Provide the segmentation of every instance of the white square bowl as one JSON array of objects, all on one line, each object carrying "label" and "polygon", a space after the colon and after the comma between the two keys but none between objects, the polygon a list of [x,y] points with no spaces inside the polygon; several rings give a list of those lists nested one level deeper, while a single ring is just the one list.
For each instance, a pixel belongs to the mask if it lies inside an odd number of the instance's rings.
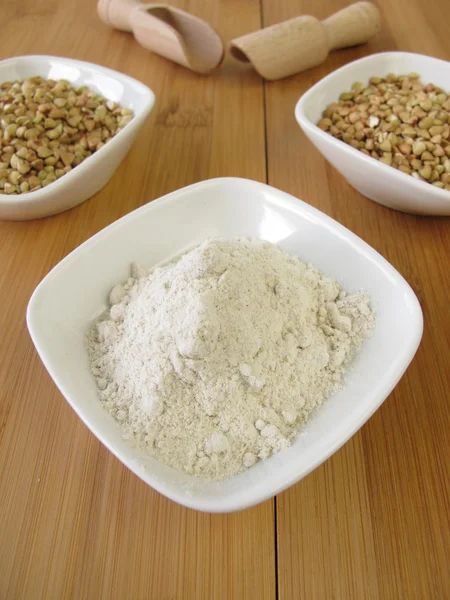
[{"label": "white square bowl", "polygon": [[[246,179],[224,178],[201,182],[175,192],[142,207],[107,227],[80,246],[56,266],[37,287],[28,305],[27,322],[31,337],[46,368],[61,392],[87,426],[109,450],[136,474],[160,493],[185,506],[208,512],[227,512],[245,508],[265,500],[292,485],[318,466],[348,440],[367,420],[393,389],[414,356],[422,335],[422,313],[416,296],[401,275],[379,254],[351,232],[313,207],[275,188]],[[317,266],[327,275],[335,278],[349,291],[364,288],[370,292],[377,317],[375,332],[371,339],[365,342],[343,389],[320,407],[305,430],[290,447],[233,478],[222,482],[206,482],[170,468],[125,443],[113,418],[101,406],[94,380],[89,371],[83,336],[94,319],[107,308],[107,297],[112,286],[127,278],[132,260],[150,268],[200,243],[205,239],[219,236],[229,238],[242,235],[262,238],[280,245],[288,251]]]},{"label": "white square bowl", "polygon": [[321,153],[345,178],[357,191],[384,206],[409,213],[429,215],[450,215],[450,192],[416,179],[361,152],[320,129],[316,124],[321,119],[323,110],[331,103],[337,101],[341,93],[349,90],[354,82],[360,81],[366,84],[371,76],[385,77],[390,71],[398,75],[417,72],[424,84],[431,83],[439,86],[446,91],[450,91],[450,63],[424,55],[401,52],[387,52],[369,56],[350,63],[326,76],[306,92],[299,100],[295,109],[295,116],[302,130]]},{"label": "white square bowl", "polygon": [[15,195],[0,194],[0,219],[23,220],[53,215],[78,205],[96,193],[105,186],[125,156],[143,125],[154,104],[154,94],[147,86],[132,78],[113,70],[86,62],[59,57],[35,55],[11,58],[0,62],[0,82],[19,80],[34,76],[40,76],[47,79],[66,79],[77,87],[85,85],[95,92],[110,100],[117,102],[122,106],[133,110],[134,118],[103,147],[71,171],[50,185],[34,192]]}]

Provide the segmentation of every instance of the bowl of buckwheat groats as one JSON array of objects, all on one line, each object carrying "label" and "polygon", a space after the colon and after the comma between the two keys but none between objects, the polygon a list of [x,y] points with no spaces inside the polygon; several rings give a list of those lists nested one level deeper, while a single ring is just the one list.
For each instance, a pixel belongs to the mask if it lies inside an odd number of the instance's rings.
[{"label": "bowl of buckwheat groats", "polygon": [[44,56],[24,56],[0,61],[0,219],[30,219],[56,214],[80,204],[105,186],[124,157],[145,121],[154,104],[154,94],[147,86],[121,73],[90,63],[58,57]]},{"label": "bowl of buckwheat groats", "polygon": [[303,95],[297,103],[295,115],[302,130],[322,154],[347,180],[357,191],[374,201],[397,210],[418,214],[450,215],[450,63],[445,61],[422,55],[399,52],[389,52],[369,56],[346,65],[321,80]]}]

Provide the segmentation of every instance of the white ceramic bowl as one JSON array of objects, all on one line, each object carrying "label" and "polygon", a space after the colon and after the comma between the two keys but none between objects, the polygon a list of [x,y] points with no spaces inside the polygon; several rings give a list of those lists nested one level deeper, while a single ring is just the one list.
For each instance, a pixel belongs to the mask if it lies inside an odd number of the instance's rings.
[{"label": "white ceramic bowl", "polygon": [[[138,209],[109,226],[80,246],[53,269],[39,285],[30,300],[27,315],[28,328],[39,355],[57,386],[80,417],[105,446],[136,474],[161,493],[187,507],[210,512],[227,512],[245,508],[267,499],[295,483],[319,465],[349,439],[367,420],[393,389],[414,356],[422,335],[422,313],[416,296],[403,278],[386,260],[359,238],[323,213],[281,191],[257,182],[241,179],[225,178],[205,181],[177,191]],[[85,333],[94,318],[107,308],[107,297],[112,286],[128,277],[130,262],[135,261],[150,267],[202,242],[205,238],[221,236],[228,238],[242,235],[259,237],[279,244],[288,251],[317,266],[327,275],[334,277],[348,290],[368,289],[378,316],[373,337],[365,342],[343,389],[324,404],[316,413],[303,434],[287,449],[231,479],[223,482],[206,482],[177,471],[130,447],[122,440],[117,424],[99,403],[95,382],[89,371],[84,342]]]},{"label": "white ceramic bowl", "polygon": [[80,204],[105,186],[126,154],[144,123],[154,104],[154,94],[148,87],[138,81],[119,72],[86,62],[59,57],[37,55],[12,58],[0,62],[0,82],[19,80],[33,76],[56,79],[65,79],[78,86],[85,85],[97,93],[134,111],[134,118],[102,148],[71,171],[50,185],[34,192],[10,196],[0,193],[0,219],[24,220],[47,216],[61,212]]},{"label": "white ceramic bowl", "polygon": [[441,87],[446,91],[450,91],[450,63],[445,61],[418,54],[399,52],[387,52],[369,56],[353,62],[333,72],[318,82],[301,97],[296,106],[295,115],[300,126],[306,135],[324,156],[347,180],[355,189],[372,200],[393,209],[416,214],[450,215],[450,192],[437,188],[403,173],[368,156],[326,133],[316,126],[322,115],[322,111],[331,103],[338,100],[340,93],[349,90],[356,80],[367,84],[370,76],[384,76],[391,72],[398,74],[419,73],[423,83],[433,83]]}]

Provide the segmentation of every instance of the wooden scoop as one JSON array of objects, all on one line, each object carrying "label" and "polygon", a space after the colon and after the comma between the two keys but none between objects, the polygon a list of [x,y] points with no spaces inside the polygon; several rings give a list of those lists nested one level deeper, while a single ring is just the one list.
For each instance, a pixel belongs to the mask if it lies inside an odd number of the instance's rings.
[{"label": "wooden scoop", "polygon": [[136,0],[99,0],[97,8],[100,18],[108,25],[120,30],[132,32],[138,42],[144,47],[179,64],[199,73],[208,73],[219,65],[223,59],[224,51],[223,43],[220,37],[209,24],[197,17],[180,9],[163,4],[144,4]]},{"label": "wooden scoop", "polygon": [[381,22],[379,10],[370,2],[358,2],[334,14],[322,22],[311,16],[300,16],[230,41],[230,53],[240,61],[249,62],[262,77],[269,80],[281,79],[318,65],[324,61],[330,51],[365,43],[380,30]]}]

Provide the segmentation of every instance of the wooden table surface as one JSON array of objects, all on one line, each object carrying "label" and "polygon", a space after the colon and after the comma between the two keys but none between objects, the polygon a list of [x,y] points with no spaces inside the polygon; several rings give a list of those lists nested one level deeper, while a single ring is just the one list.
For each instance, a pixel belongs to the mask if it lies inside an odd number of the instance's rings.
[{"label": "wooden table surface", "polygon": [[[97,19],[94,0],[3,0],[0,4],[0,59],[23,54],[52,54],[87,60],[120,70],[150,85],[158,100],[144,130],[109,184],[90,201],[58,216],[29,222],[0,222],[0,599],[230,599],[442,599],[450,597],[449,515],[450,285],[450,224],[447,218],[423,218],[397,213],[369,201],[353,190],[310,144],[294,122],[293,109],[299,96],[328,72],[355,59],[374,52],[396,49],[424,53],[450,61],[447,0],[377,0],[383,14],[383,31],[366,46],[333,53],[322,66],[283,81],[265,83],[247,67],[229,60],[211,77],[201,77],[144,50],[128,34],[110,30]],[[193,182],[217,176],[240,176],[266,182],[303,199],[341,222],[378,250],[406,277],[421,301],[426,325],[422,345],[405,376],[377,413],[339,452],[297,485],[262,505],[236,514],[211,516],[184,509],[156,493],[116,460],[84,426],[55,387],[36,354],[25,326],[25,310],[31,293],[43,276],[70,251],[108,224],[150,200]],[[321,18],[347,5],[346,0],[171,0],[208,20],[226,40],[299,14],[311,12]]]}]

